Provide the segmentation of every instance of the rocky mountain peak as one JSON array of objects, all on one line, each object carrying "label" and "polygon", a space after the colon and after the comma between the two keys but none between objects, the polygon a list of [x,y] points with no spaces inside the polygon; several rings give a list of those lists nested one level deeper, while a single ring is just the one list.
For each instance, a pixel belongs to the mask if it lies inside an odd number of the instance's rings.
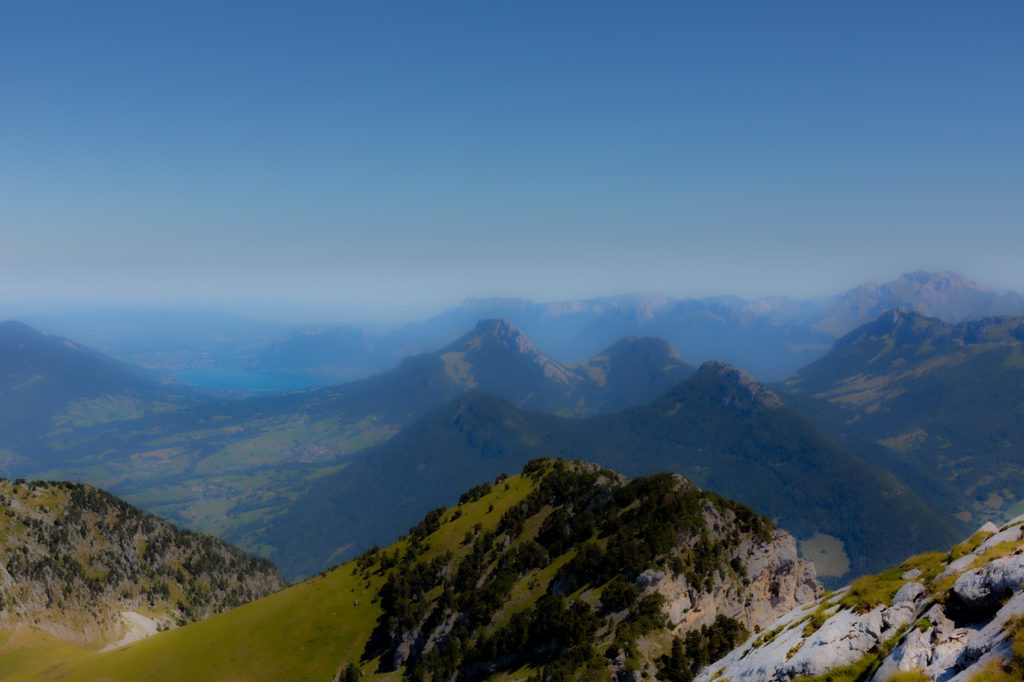
[{"label": "rocky mountain peak", "polygon": [[535,349],[534,345],[520,329],[504,319],[497,318],[483,319],[478,322],[473,332],[475,336],[490,335],[503,341],[520,352],[528,352]]},{"label": "rocky mountain peak", "polygon": [[474,330],[453,345],[464,351],[470,351],[483,347],[490,341],[495,341],[516,353],[526,357],[541,370],[546,378],[561,383],[570,384],[574,382],[575,378],[569,369],[546,355],[536,347],[523,331],[506,320],[498,318],[480,320]]},{"label": "rocky mountain peak", "polygon": [[995,293],[995,290],[969,279],[961,274],[950,271],[932,272],[922,270],[902,275],[894,282],[889,285],[895,289],[900,283],[908,284],[924,292],[933,293],[941,293],[948,292],[961,288],[972,289],[977,291]]},{"label": "rocky mountain peak", "polygon": [[[907,344],[916,345],[927,339],[948,334],[952,326],[941,320],[904,307],[895,307],[884,312],[874,320],[856,329],[837,341],[834,348],[844,348],[870,340],[875,344],[880,339],[887,339],[899,345]],[[878,350],[871,350],[873,356]]]},{"label": "rocky mountain peak", "polygon": [[768,409],[780,408],[783,403],[775,393],[755,380],[752,376],[740,369],[719,361],[705,361],[698,370],[697,375],[700,379],[715,381],[726,393],[727,402],[730,406],[743,407],[758,407]]}]

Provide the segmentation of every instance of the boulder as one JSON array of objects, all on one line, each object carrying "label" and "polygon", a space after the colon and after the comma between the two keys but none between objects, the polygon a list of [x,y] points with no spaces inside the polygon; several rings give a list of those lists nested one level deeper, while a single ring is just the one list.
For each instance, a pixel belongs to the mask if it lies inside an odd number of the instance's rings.
[{"label": "boulder", "polygon": [[891,605],[882,612],[882,619],[885,630],[882,637],[885,639],[892,635],[897,629],[910,622],[927,591],[921,583],[915,582],[908,582],[901,587],[894,597]]},{"label": "boulder", "polygon": [[975,550],[975,554],[981,554],[990,548],[1002,543],[1020,541],[1024,526],[1019,525],[1015,525],[998,532],[987,539]]},{"label": "boulder", "polygon": [[827,620],[804,644],[789,661],[781,664],[779,671],[781,679],[789,679],[801,675],[816,676],[857,661],[879,644],[883,629],[882,612],[884,607],[878,607],[864,615],[845,610],[839,612]]},{"label": "boulder", "polygon": [[1024,554],[1021,554],[994,560],[982,567],[966,572],[957,579],[952,590],[965,610],[968,618],[974,617],[983,618],[989,614],[1011,595],[1013,591],[1020,589],[1024,578]]}]

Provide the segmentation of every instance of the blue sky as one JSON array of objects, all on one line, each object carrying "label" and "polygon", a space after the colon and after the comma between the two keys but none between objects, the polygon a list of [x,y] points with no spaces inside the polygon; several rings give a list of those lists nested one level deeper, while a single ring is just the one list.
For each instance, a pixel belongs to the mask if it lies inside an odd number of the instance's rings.
[{"label": "blue sky", "polygon": [[991,285],[1024,291],[1024,5],[1018,2],[725,3],[359,2],[0,2],[0,304],[274,306],[329,318],[428,314],[470,296],[504,295],[554,300],[644,290],[676,295],[820,295],[917,269],[953,269]]}]

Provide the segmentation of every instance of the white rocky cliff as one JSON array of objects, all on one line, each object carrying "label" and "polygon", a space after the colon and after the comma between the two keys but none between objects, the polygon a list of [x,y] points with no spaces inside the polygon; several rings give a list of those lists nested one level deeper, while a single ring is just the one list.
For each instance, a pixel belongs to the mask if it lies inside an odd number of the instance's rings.
[{"label": "white rocky cliff", "polygon": [[888,680],[902,673],[908,679],[966,682],[973,679],[1014,679],[1024,666],[1024,662],[1014,659],[1014,642],[1024,652],[1024,515],[999,528],[990,523],[948,553],[930,553],[909,559],[899,567],[875,576],[861,578],[842,590],[827,594],[809,605],[796,608],[702,671],[697,680],[761,680],[783,682],[799,678],[841,673],[841,679]]}]

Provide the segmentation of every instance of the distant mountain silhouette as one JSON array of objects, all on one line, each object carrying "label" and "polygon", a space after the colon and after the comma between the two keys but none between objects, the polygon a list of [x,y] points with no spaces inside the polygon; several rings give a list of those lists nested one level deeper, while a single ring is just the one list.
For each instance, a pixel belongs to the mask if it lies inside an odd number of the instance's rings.
[{"label": "distant mountain silhouette", "polygon": [[887,310],[902,308],[951,323],[997,315],[1024,315],[1024,298],[1013,291],[1003,293],[972,281],[961,275],[947,271],[935,273],[920,271],[903,275],[895,280],[885,284],[868,283],[857,287],[829,300],[820,313],[810,321],[813,327],[836,336],[841,336],[874,319]]},{"label": "distant mountain silhouette", "polygon": [[[265,525],[249,527],[250,541],[278,548],[272,557],[287,575],[308,574],[372,544],[388,542],[414,520],[476,481],[514,470],[533,457],[584,458],[637,476],[665,470],[680,472],[703,487],[734,498],[773,518],[799,536],[808,537],[819,531],[839,538],[845,545],[854,573],[881,566],[910,550],[940,546],[958,533],[894,476],[853,456],[780,401],[777,395],[741,372],[720,363],[706,363],[701,369],[651,404],[604,416],[569,420],[521,409],[499,398],[476,392],[462,396],[424,417],[388,442],[363,453],[344,470],[318,481],[288,512]],[[900,529],[890,528],[889,518],[900,518]]]},{"label": "distant mountain silhouette", "polygon": [[[442,350],[405,359],[397,368],[373,377],[332,387],[238,400],[209,399],[188,409],[171,409],[188,405],[183,397],[124,372],[121,364],[75,347],[79,364],[89,360],[111,375],[103,380],[90,373],[75,386],[88,391],[88,402],[74,391],[69,399],[51,386],[34,401],[21,400],[0,423],[0,475],[73,478],[103,485],[122,496],[146,504],[154,487],[173,486],[180,492],[152,509],[178,522],[211,532],[226,533],[245,515],[272,514],[322,468],[337,467],[345,457],[394,435],[409,423],[467,391],[482,390],[498,394],[518,405],[569,415],[597,414],[652,400],[692,372],[667,343],[654,339],[624,339],[588,362],[569,366],[552,360],[534,346],[522,332],[502,320],[486,320]],[[36,367],[11,379],[10,386],[19,386],[36,375],[48,376],[42,358]],[[104,422],[131,416],[132,428]],[[74,354],[63,339],[53,342],[58,351]],[[224,507],[213,515],[206,512],[212,499]],[[262,477],[258,494],[253,491],[252,475]],[[65,405],[73,398],[81,403],[72,414]],[[74,379],[75,373],[61,371],[62,382]],[[53,339],[33,331],[37,339]],[[7,362],[19,356],[7,353]]]},{"label": "distant mountain silhouette", "polygon": [[805,368],[778,387],[783,396],[845,444],[872,461],[890,467],[921,494],[941,508],[975,525],[986,519],[1002,519],[1024,511],[1024,462],[1020,461],[1024,440],[1024,317],[994,317],[951,324],[907,310],[891,310],[839,340],[829,354]]},{"label": "distant mountain silhouette", "polygon": [[299,330],[267,348],[255,366],[268,371],[305,372],[348,379],[390,367],[410,354],[436,350],[481,318],[502,318],[521,329],[552,358],[566,363],[593,356],[622,337],[652,336],[665,339],[691,361],[720,360],[745,369],[761,380],[780,380],[825,354],[836,338],[873,319],[886,310],[901,307],[952,322],[1000,314],[1024,315],[1024,298],[1013,292],[1002,293],[950,272],[914,272],[884,284],[868,283],[831,297],[797,299],[778,296],[747,300],[731,295],[688,300],[648,294],[543,303],[507,298],[472,299],[428,320],[411,323],[387,335],[371,335],[349,327],[322,327]]},{"label": "distant mountain silhouette", "polygon": [[19,322],[0,322],[0,451],[7,450],[6,456],[0,452],[0,466],[26,441],[33,442],[40,436],[60,426],[84,421],[98,423],[138,417],[155,412],[170,410],[197,402],[194,396],[171,390],[145,377],[143,370],[119,362],[61,337],[48,335]]}]

